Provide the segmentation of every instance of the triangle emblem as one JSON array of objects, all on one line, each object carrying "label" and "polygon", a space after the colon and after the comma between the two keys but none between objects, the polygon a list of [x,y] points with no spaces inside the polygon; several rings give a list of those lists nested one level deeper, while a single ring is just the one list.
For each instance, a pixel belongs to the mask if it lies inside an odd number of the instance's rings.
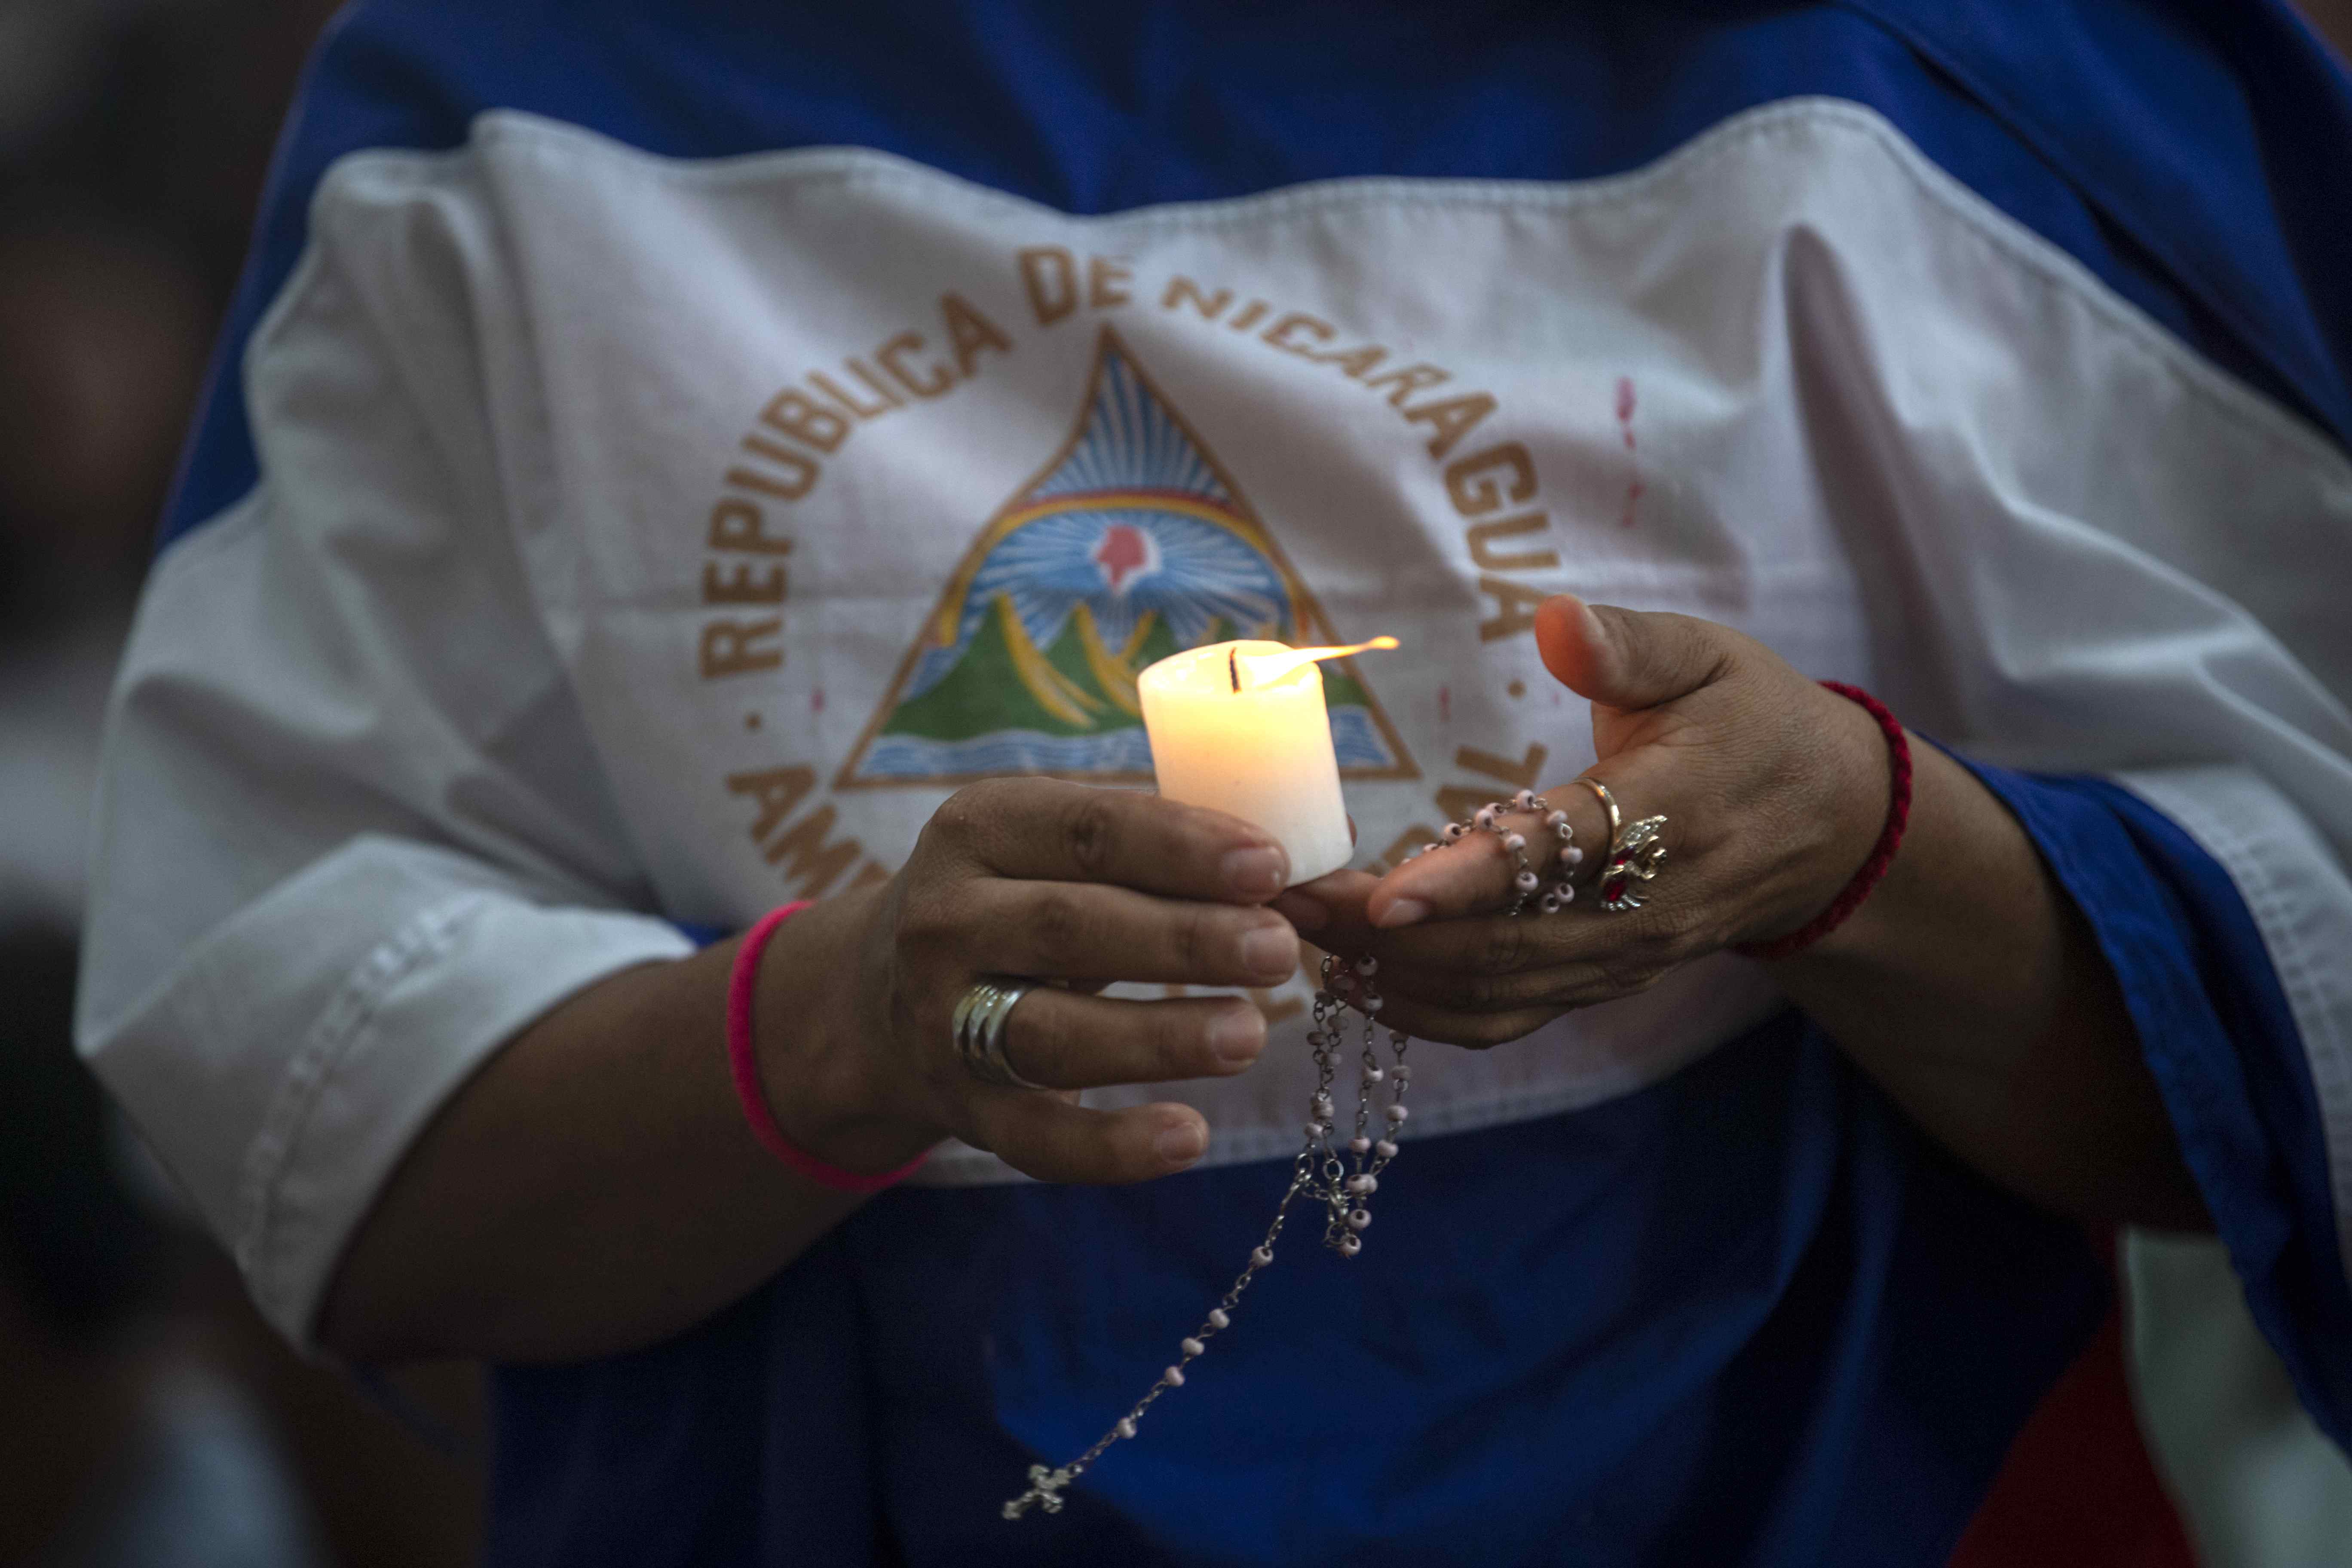
[{"label": "triangle emblem", "polygon": [[[887,691],[835,780],[835,788],[958,784],[994,776],[1044,774],[1100,784],[1149,783],[1153,773],[1135,684],[1139,670],[1172,652],[1237,637],[1262,637],[1300,646],[1343,642],[1237,487],[1113,331],[1105,329],[1071,434],[1058,452],[985,522],[917,635]],[[1326,664],[1326,692],[1342,776],[1363,779],[1417,778],[1420,771],[1351,660]]]}]

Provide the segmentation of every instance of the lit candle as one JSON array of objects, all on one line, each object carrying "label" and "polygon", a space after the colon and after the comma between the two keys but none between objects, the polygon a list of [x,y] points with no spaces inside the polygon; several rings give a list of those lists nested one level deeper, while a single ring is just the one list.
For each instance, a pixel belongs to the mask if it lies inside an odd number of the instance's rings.
[{"label": "lit candle", "polygon": [[1355,647],[1293,649],[1276,642],[1252,640],[1210,645],[1169,657],[1143,669],[1137,682],[1160,795],[1168,799],[1220,810],[1256,825],[1281,844],[1288,856],[1292,883],[1307,882],[1347,865],[1353,849],[1318,661],[1373,648],[1395,648],[1395,638],[1382,637]]}]

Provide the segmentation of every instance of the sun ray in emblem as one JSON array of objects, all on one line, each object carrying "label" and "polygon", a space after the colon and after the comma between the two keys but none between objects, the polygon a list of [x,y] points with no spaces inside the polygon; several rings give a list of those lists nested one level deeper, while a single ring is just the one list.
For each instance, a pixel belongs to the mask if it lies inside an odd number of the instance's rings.
[{"label": "sun ray in emblem", "polygon": [[[1149,781],[1150,762],[1134,689],[1137,672],[1167,653],[1241,636],[1299,644],[1339,640],[1269,533],[1205,446],[1109,330],[1105,330],[1072,435],[1045,468],[987,521],[918,635],[900,670],[836,780],[837,788],[953,784],[1004,774],[1050,774],[1104,783]],[[1335,668],[1330,712],[1343,774],[1357,777],[1418,777],[1402,742],[1353,668]]]}]

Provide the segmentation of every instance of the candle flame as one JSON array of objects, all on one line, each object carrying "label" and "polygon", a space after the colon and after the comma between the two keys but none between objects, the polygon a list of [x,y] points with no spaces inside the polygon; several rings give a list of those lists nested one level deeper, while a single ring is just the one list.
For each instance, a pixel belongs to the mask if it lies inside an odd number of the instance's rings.
[{"label": "candle flame", "polygon": [[1369,650],[1394,650],[1401,646],[1394,637],[1381,636],[1356,645],[1295,649],[1282,654],[1242,656],[1235,652],[1231,660],[1237,692],[1240,689],[1240,673],[1246,670],[1250,686],[1263,686],[1277,680],[1311,663],[1340,658]]}]

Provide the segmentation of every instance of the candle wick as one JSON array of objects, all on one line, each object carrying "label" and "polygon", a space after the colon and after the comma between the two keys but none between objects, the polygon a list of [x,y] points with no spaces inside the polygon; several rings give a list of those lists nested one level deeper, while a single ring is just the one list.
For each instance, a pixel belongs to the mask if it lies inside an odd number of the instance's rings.
[{"label": "candle wick", "polygon": [[[1312,647],[1252,657],[1253,687],[1263,687],[1284,679],[1307,665],[1322,660],[1338,658],[1370,650],[1397,648],[1399,641],[1391,637],[1379,637],[1368,642],[1343,647]],[[1235,693],[1241,689],[1238,674],[1238,647],[1229,651],[1229,660]]]}]

